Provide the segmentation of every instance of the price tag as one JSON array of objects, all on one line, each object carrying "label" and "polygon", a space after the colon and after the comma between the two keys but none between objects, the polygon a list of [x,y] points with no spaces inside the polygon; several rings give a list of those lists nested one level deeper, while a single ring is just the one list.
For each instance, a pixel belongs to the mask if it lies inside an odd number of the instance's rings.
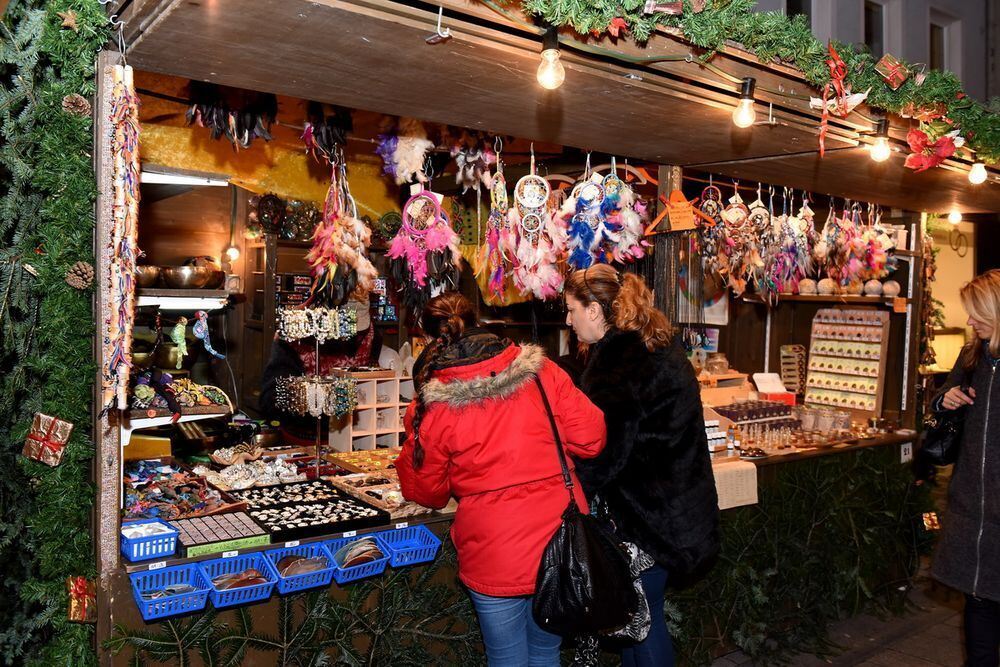
[{"label": "price tag", "polygon": [[285,548],[291,548],[296,547],[300,545],[300,541],[295,540],[297,541],[289,541],[285,543]]},{"label": "price tag", "polygon": [[152,563],[147,566],[149,571],[155,570],[162,569],[166,567],[166,561],[161,561]]},{"label": "price tag", "polygon": [[221,557],[224,558],[231,558],[239,555],[239,551],[237,550],[238,551],[233,551],[223,552]]},{"label": "price tag", "polygon": [[400,530],[398,529],[403,529],[408,527],[408,522],[403,522],[395,524],[395,529]]},{"label": "price tag", "polygon": [[894,297],[892,304],[894,313],[905,313],[907,305],[906,298],[902,297]]},{"label": "price tag", "polygon": [[357,534],[357,532],[352,530],[353,531],[348,531],[343,533],[342,537],[346,538],[355,537]]}]

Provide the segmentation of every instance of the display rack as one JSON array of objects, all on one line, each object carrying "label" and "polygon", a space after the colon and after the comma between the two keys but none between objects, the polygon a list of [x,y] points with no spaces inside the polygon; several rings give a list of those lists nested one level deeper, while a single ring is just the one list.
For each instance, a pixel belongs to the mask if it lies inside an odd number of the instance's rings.
[{"label": "display rack", "polygon": [[405,434],[403,419],[406,410],[414,395],[413,379],[409,377],[398,377],[390,373],[376,371],[351,373],[346,374],[357,381],[357,405],[353,413],[340,419],[331,417],[328,441],[330,449],[337,452],[401,447]]},{"label": "display rack", "polygon": [[806,405],[853,410],[881,416],[888,342],[889,315],[886,311],[838,309],[822,309],[814,316],[810,344],[805,401]]}]

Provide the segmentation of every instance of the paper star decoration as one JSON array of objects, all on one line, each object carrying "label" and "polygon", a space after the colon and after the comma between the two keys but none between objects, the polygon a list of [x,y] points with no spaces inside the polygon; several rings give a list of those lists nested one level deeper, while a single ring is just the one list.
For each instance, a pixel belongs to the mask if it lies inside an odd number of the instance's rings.
[{"label": "paper star decoration", "polygon": [[77,22],[78,16],[74,10],[71,9],[64,12],[58,12],[57,15],[62,19],[61,28],[70,28],[75,32],[79,32],[79,26]]}]

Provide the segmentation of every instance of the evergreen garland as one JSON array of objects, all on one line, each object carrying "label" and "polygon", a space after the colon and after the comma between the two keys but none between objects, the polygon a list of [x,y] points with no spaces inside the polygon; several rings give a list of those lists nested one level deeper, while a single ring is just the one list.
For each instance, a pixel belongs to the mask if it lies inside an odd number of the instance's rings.
[{"label": "evergreen garland", "polygon": [[[521,6],[526,14],[537,16],[553,25],[570,27],[582,35],[606,33],[614,19],[623,19],[634,41],[644,44],[659,25],[679,29],[687,41],[705,50],[705,60],[724,47],[727,41],[738,43],[765,63],[772,62],[797,67],[812,86],[821,89],[831,80],[827,63],[828,47],[814,37],[805,16],[789,17],[779,11],[753,12],[757,0],[706,0],[704,11],[694,13],[691,0],[684,0],[684,11],[680,16],[661,13],[643,14],[643,0],[521,0]],[[958,128],[969,148],[975,151],[977,160],[992,164],[1000,162],[1000,100],[984,105],[963,94],[960,80],[952,72],[927,70],[919,83],[913,74],[895,91],[874,68],[877,61],[864,47],[834,41],[834,46],[847,66],[847,82],[855,93],[871,89],[866,103],[871,107],[898,114],[916,110],[940,107],[953,124],[920,125],[933,137]],[[915,67],[904,63],[913,73]]]},{"label": "evergreen garland", "polygon": [[[0,605],[0,652],[5,663],[86,665],[96,663],[91,626],[68,623],[65,578],[76,575],[95,576],[94,554],[89,523],[94,493],[90,482],[92,381],[95,375],[92,358],[93,317],[90,291],[76,291],[63,280],[67,268],[79,260],[93,261],[94,203],[96,188],[91,161],[93,120],[64,111],[61,100],[72,92],[90,98],[93,94],[96,53],[108,38],[107,19],[98,0],[13,0],[0,23],[0,109],[4,140],[0,150],[2,189],[0,227],[4,250],[0,251],[0,440],[4,444],[0,480],[0,556],[6,605]],[[76,425],[60,466],[53,468],[19,456],[32,414],[37,410],[72,422]],[[77,28],[63,27],[59,12],[75,12]]]}]

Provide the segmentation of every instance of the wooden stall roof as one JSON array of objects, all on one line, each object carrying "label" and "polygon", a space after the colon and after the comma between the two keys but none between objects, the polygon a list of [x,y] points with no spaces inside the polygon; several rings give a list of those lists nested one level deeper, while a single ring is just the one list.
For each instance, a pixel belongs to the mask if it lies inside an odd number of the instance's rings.
[{"label": "wooden stall roof", "polygon": [[[734,77],[753,76],[758,79],[758,119],[767,118],[770,103],[776,123],[740,131],[730,122],[738,86],[695,62],[676,61],[630,66],[611,58],[591,57],[563,48],[567,79],[559,91],[543,91],[535,81],[540,39],[529,28],[471,0],[443,0],[452,39],[433,46],[424,41],[435,30],[438,6],[376,0],[134,0],[122,4],[130,64],[141,69],[378,112],[467,127],[668,164],[683,165],[749,180],[757,180],[913,210],[980,212],[1000,211],[1000,186],[994,181],[974,188],[967,179],[968,164],[954,159],[945,167],[917,175],[903,168],[905,120],[893,119],[896,152],[887,164],[877,165],[867,157],[859,133],[872,130],[872,115],[864,106],[846,119],[832,119],[825,158],[817,157],[818,112],[781,92],[809,93],[802,79],[790,68],[762,64],[735,48],[714,57],[711,63]],[[596,40],[593,45],[631,55],[700,55],[669,34],[656,34],[642,50],[627,41]]]}]

